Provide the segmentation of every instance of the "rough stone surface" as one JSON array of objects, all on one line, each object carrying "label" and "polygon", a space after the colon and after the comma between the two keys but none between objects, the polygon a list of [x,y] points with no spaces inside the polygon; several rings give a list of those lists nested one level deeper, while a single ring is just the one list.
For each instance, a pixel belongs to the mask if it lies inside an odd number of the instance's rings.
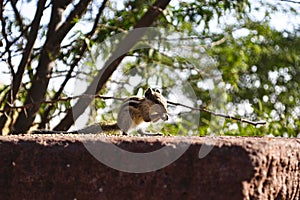
[{"label": "rough stone surface", "polygon": [[[22,136],[0,136],[0,199],[290,199],[299,199],[300,195],[300,139],[255,138],[247,137],[133,137],[104,137],[72,135],[26,135]],[[154,151],[166,146],[175,150],[179,149],[185,145],[190,145],[186,152],[177,160],[164,168],[152,172],[142,173],[129,173],[116,170],[103,164],[90,154],[84,146],[88,141],[100,145],[111,143],[125,150],[137,153]],[[209,154],[199,159],[199,149],[204,146],[213,147]],[[127,162],[129,166],[131,161],[123,157],[114,157],[110,155],[109,160],[119,159],[123,162]]]}]

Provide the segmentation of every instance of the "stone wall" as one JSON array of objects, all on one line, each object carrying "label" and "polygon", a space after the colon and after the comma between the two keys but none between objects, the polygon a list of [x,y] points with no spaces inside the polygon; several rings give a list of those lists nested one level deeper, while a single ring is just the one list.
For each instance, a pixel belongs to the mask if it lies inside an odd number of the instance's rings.
[{"label": "stone wall", "polygon": [[[103,137],[87,135],[26,135],[22,136],[0,136],[0,199],[290,199],[299,199],[300,195],[300,139],[255,138],[251,137],[135,137]],[[164,155],[164,159],[172,158],[174,152],[188,149],[178,159],[165,167],[151,172],[151,167],[155,167],[155,163],[149,163],[149,172],[143,173],[130,173],[114,169],[103,164],[95,158],[96,155],[87,150],[87,144],[92,144],[103,147],[109,144],[113,144],[120,149],[136,153],[148,153],[157,150]],[[107,162],[119,162],[135,169],[135,161],[122,154],[115,155],[102,148],[102,152],[98,152],[100,156],[106,155]],[[211,148],[206,157],[203,153]],[[199,159],[199,152],[202,147],[202,152]],[[164,146],[166,150],[161,150]]]}]

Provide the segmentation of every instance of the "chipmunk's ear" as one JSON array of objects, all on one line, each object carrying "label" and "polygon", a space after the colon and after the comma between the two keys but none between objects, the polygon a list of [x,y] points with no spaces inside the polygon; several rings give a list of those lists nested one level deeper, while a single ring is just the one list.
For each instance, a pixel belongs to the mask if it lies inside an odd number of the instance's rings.
[{"label": "chipmunk's ear", "polygon": [[159,92],[158,89],[156,89],[148,88],[145,93],[145,97],[148,98],[149,98],[154,95],[154,92]]},{"label": "chipmunk's ear", "polygon": [[153,88],[154,92],[161,93],[159,89],[155,88],[154,89]]},{"label": "chipmunk's ear", "polygon": [[153,96],[153,90],[150,88],[148,88],[145,93],[145,97],[148,98],[152,96]]}]

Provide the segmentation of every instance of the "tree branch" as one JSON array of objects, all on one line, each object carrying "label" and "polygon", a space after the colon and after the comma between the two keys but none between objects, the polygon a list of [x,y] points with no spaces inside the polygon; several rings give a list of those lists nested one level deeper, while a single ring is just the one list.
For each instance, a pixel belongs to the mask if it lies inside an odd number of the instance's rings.
[{"label": "tree branch", "polygon": [[289,0],[281,0],[279,1],[290,3],[300,4],[300,2],[299,1]]},{"label": "tree branch", "polygon": [[[5,62],[7,62],[12,75],[13,77],[15,73],[14,71],[12,61],[12,53],[10,49],[12,43],[8,38],[8,33],[6,31],[6,21],[3,16],[3,12],[4,8],[3,2],[2,0],[0,7],[1,5],[0,16],[1,25],[2,29],[1,32],[6,44],[5,45],[5,51],[3,52],[7,52],[8,56],[7,61]],[[5,53],[1,55],[3,56]]]},{"label": "tree branch", "polygon": [[92,99],[90,100],[97,99],[102,99],[104,100],[111,99],[123,101],[127,98],[120,98],[111,96],[93,95],[78,95],[76,96],[63,98],[59,98],[54,100],[46,100],[39,102],[35,102],[30,104],[22,105],[24,106],[19,106],[9,105],[9,107],[0,110],[0,113],[4,113],[9,112],[9,111],[18,109],[22,110],[26,110],[31,108],[37,105],[44,104],[48,104],[53,105],[59,102],[67,102],[72,100],[81,99]]},{"label": "tree branch", "polygon": [[75,20],[80,18],[85,11],[88,5],[90,4],[91,0],[81,0],[75,7],[71,12],[67,18],[57,29],[55,35],[55,40],[58,40],[60,43],[68,33],[74,26],[76,24]]},{"label": "tree branch", "polygon": [[260,125],[265,125],[266,123],[266,121],[252,121],[245,119],[240,118],[233,116],[228,115],[221,113],[217,113],[207,109],[203,108],[197,108],[193,107],[178,103],[170,102],[172,101],[167,101],[168,104],[176,106],[181,106],[192,110],[199,111],[207,113],[211,115],[225,118],[238,121],[241,122],[247,123],[255,126]]},{"label": "tree branch", "polygon": [[25,34],[25,37],[28,38],[28,36],[25,31],[23,20],[16,6],[17,0],[11,0],[11,5],[15,14],[16,20],[17,21],[19,26],[20,26],[20,32]]}]

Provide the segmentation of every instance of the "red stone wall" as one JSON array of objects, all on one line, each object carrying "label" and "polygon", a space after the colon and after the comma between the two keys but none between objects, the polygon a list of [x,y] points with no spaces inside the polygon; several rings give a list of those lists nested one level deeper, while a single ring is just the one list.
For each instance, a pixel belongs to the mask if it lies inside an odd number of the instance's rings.
[{"label": "red stone wall", "polygon": [[[161,137],[110,137],[100,138],[95,136],[61,135],[54,135],[28,136],[0,136],[0,199],[290,199],[299,199],[300,195],[300,139],[251,138],[239,137],[191,137],[187,138]],[[118,171],[103,164],[90,154],[82,143],[87,141],[99,144],[112,143],[121,148],[133,152],[150,152],[166,146],[176,149],[180,149],[182,144],[190,146],[180,158],[166,167],[152,172],[142,173],[130,173]],[[204,158],[199,159],[199,151],[203,144],[214,148]],[[108,159],[116,159],[112,157]]]}]

